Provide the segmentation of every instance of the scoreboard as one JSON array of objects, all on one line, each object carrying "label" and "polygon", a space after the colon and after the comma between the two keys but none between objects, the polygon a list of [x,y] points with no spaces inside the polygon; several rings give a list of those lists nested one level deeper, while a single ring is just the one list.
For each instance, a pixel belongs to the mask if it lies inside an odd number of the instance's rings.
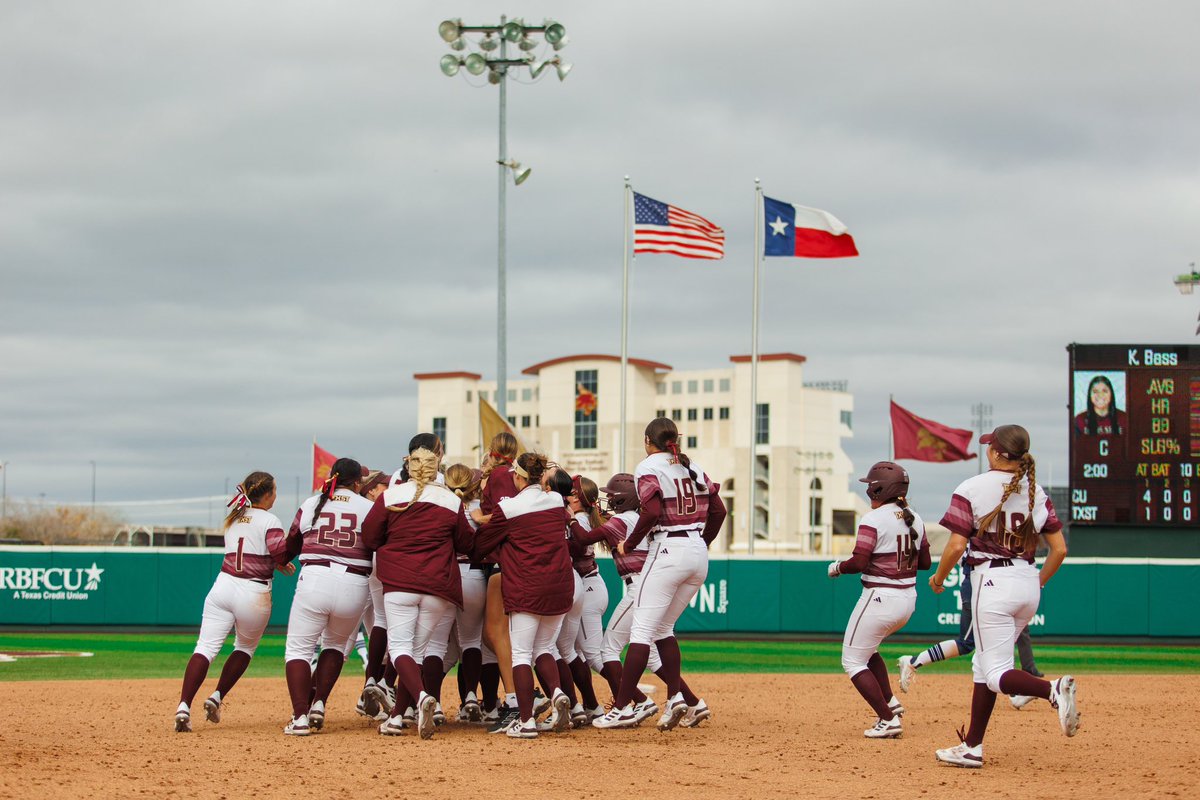
[{"label": "scoreboard", "polygon": [[1069,392],[1070,424],[1070,500],[1072,525],[1122,525],[1195,527],[1200,519],[1200,345],[1097,345],[1073,344],[1068,346],[1070,366]]}]

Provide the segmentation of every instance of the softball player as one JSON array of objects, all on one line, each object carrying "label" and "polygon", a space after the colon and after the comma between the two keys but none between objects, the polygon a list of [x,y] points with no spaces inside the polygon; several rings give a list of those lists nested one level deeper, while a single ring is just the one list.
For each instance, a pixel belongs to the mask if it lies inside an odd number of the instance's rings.
[{"label": "softball player", "polygon": [[235,649],[225,662],[216,690],[204,703],[207,721],[220,722],[221,704],[248,666],[270,617],[272,577],[275,569],[290,576],[296,569],[288,563],[286,536],[281,521],[270,512],[277,495],[274,477],[265,472],[252,472],[243,480],[230,504],[231,510],[224,521],[225,555],[220,572],[205,600],[198,642],[185,670],[180,702],[175,715],[175,732],[191,732],[190,706],[205,678],[210,664],[219,652],[231,629],[235,630]]},{"label": "softball player", "polygon": [[478,560],[494,551],[504,577],[501,585],[505,612],[509,615],[509,637],[512,649],[512,669],[519,714],[505,732],[511,738],[537,738],[538,730],[534,715],[533,671],[535,666],[541,687],[552,694],[554,731],[561,732],[570,728],[570,701],[560,685],[554,645],[565,614],[572,607],[575,573],[572,567],[565,534],[568,513],[559,493],[543,491],[539,484],[549,465],[544,456],[526,452],[518,458],[512,472],[517,495],[498,501],[487,525],[479,528],[473,557]]},{"label": "softball player", "polygon": [[866,493],[873,509],[861,519],[852,558],[829,564],[828,572],[830,579],[845,574],[861,574],[863,590],[848,623],[843,642],[842,665],[855,687],[878,717],[877,723],[863,734],[869,738],[898,738],[902,733],[901,716],[903,709],[893,695],[886,666],[877,649],[883,640],[906,624],[914,611],[916,600],[916,572],[930,568],[931,560],[923,521],[907,506],[908,472],[893,462],[878,462],[859,480],[867,484]]},{"label": "softball player", "polygon": [[[466,555],[458,558],[463,596],[463,606],[458,612],[455,625],[460,653],[459,683],[462,690],[459,721],[482,722],[482,711],[475,692],[478,686],[482,669],[482,638],[487,590],[487,576],[482,563],[473,562]],[[454,464],[446,470],[446,485],[465,505],[468,522],[474,531],[478,527],[470,515],[480,504],[480,489],[481,473],[463,464]]]},{"label": "softball player", "polygon": [[[417,725],[421,739],[432,737],[437,698],[425,690],[422,668],[430,641],[446,639],[455,618],[455,608],[463,605],[460,575],[454,552],[469,552],[475,537],[459,498],[436,481],[440,456],[421,446],[408,456],[406,469],[411,479],[389,488],[375,503],[363,524],[363,536],[368,548],[376,552],[376,568],[384,589],[384,606],[388,632],[388,648],[398,675],[398,681],[417,703]],[[396,704],[391,717],[379,727],[382,735],[399,735],[404,727],[401,702]]]},{"label": "softball player", "polygon": [[[394,691],[384,680],[388,665],[386,631],[382,597],[382,586],[374,571],[374,559],[372,555],[372,573],[368,580],[369,598],[362,617],[363,624],[368,632],[368,654],[365,666],[365,683],[356,708],[359,714],[379,721],[387,719],[394,704]],[[369,471],[359,491],[362,496],[372,504],[388,487],[391,475],[389,471]]]},{"label": "softball player", "polygon": [[646,457],[634,471],[640,507],[637,524],[617,550],[623,555],[633,550],[648,533],[653,537],[634,605],[629,648],[623,668],[620,688],[612,710],[592,723],[598,728],[629,727],[637,723],[632,701],[638,682],[647,665],[652,642],[657,646],[667,686],[666,707],[658,723],[659,730],[672,730],[688,712],[688,704],[680,690],[681,658],[673,628],[676,621],[702,585],[708,570],[707,545],[716,538],[726,514],[717,483],[711,480],[678,449],[679,435],[673,420],[657,417],[645,430]]},{"label": "softball player", "polygon": [[[573,682],[579,690],[580,702],[572,710],[573,725],[580,726],[603,714],[593,686],[592,671],[600,672],[602,668],[603,616],[608,606],[608,592],[596,562],[593,544],[582,544],[571,538],[571,552],[573,564],[581,579],[581,593],[580,610],[573,649],[576,656],[567,663]],[[599,490],[594,481],[580,475],[572,476],[572,491],[568,498],[568,506],[577,522],[589,530],[605,523],[598,509]]]},{"label": "softball player", "polygon": [[[1067,675],[1051,683],[1014,668],[1013,646],[1019,632],[1027,625],[1039,606],[1040,590],[1057,571],[1067,552],[1061,525],[1045,492],[1037,484],[1028,431],[1017,425],[1003,425],[978,440],[988,446],[989,471],[959,484],[941,523],[952,532],[930,584],[936,594],[944,590],[944,580],[970,544],[969,562],[972,567],[973,612],[972,629],[976,646],[972,659],[974,682],[969,729],[960,745],[936,751],[936,759],[951,765],[979,768],[983,763],[983,738],[998,693],[1046,698],[1057,711],[1064,735],[1073,736],[1078,730],[1080,715],[1076,705],[1076,681]],[[1039,573],[1033,563],[1039,534],[1045,538],[1050,551]]]},{"label": "softball player", "polygon": [[[319,493],[302,502],[288,535],[289,554],[298,552],[301,570],[290,612],[285,651],[285,673],[292,704],[292,718],[284,729],[284,734],[304,736],[323,727],[326,701],[358,632],[357,628],[370,597],[368,582],[372,569],[371,555],[361,536],[363,522],[374,505],[358,493],[362,480],[362,466],[354,459],[340,458],[332,465],[330,476]],[[319,642],[322,649],[315,673],[311,671],[309,659]]]}]

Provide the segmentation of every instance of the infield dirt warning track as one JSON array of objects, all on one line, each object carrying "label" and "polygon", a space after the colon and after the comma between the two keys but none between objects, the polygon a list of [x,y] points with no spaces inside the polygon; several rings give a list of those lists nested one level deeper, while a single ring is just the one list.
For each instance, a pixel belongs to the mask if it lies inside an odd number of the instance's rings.
[{"label": "infield dirt warning track", "polygon": [[[861,732],[874,721],[844,675],[688,675],[713,709],[715,718],[696,729],[661,734],[649,724],[633,731],[584,730],[522,742],[450,722],[428,742],[414,736],[380,737],[371,723],[355,714],[359,675],[347,674],[331,698],[325,731],[307,738],[285,737],[281,731],[290,713],[283,679],[244,679],[232,692],[219,725],[206,724],[200,702],[193,707],[193,734],[173,733],[178,681],[0,682],[0,798],[154,797],[260,798],[330,797],[459,798],[487,796],[533,798],[720,798],[809,797],[885,799],[958,796],[1039,798],[1182,797],[1194,792],[1200,764],[1200,676],[1079,676],[1083,725],[1077,737],[1065,739],[1048,704],[1040,700],[1017,712],[1002,697],[990,725],[983,770],[964,770],[935,763],[933,750],[957,743],[955,729],[967,720],[970,678],[925,672],[902,700],[907,708],[901,740],[867,741]],[[445,704],[452,717],[457,702]]]}]

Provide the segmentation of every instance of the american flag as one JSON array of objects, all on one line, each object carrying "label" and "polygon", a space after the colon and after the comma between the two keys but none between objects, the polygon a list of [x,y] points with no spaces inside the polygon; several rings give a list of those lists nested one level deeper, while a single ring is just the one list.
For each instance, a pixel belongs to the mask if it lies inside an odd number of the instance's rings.
[{"label": "american flag", "polygon": [[688,258],[709,259],[721,259],[724,254],[724,231],[703,217],[634,192],[634,252],[656,252],[673,254]]}]

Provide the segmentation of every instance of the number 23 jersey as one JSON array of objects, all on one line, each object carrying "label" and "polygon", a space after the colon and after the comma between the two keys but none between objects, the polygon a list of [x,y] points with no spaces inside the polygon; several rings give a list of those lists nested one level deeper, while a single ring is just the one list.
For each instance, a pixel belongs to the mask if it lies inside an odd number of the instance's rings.
[{"label": "number 23 jersey", "polygon": [[372,565],[371,554],[365,544],[361,533],[363,522],[373,506],[372,502],[354,492],[339,489],[322,507],[314,521],[314,513],[320,495],[311,496],[302,503],[289,532],[289,551],[300,554],[300,561],[328,561],[370,569]]},{"label": "number 23 jersey", "polygon": [[694,483],[687,469],[669,453],[661,452],[648,455],[636,468],[635,479],[640,502],[644,505],[657,493],[662,499],[663,511],[653,532],[702,531],[708,516],[710,480],[697,463],[691,461],[691,468],[700,477],[701,485]]}]

